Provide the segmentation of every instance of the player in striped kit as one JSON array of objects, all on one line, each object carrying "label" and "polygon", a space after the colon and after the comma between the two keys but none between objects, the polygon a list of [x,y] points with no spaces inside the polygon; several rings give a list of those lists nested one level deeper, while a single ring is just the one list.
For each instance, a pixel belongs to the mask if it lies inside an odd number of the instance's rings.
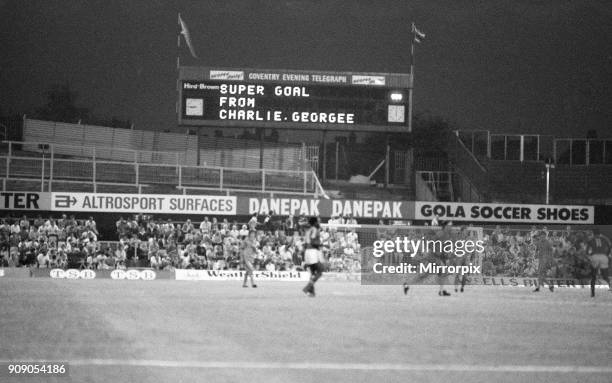
[{"label": "player in striped kit", "polygon": [[311,217],[309,220],[309,227],[306,231],[304,241],[305,246],[304,259],[304,264],[306,268],[308,268],[311,274],[308,284],[304,287],[303,292],[310,297],[315,297],[315,290],[314,285],[321,276],[324,268],[324,260],[322,252],[319,248],[321,244],[319,222],[317,217]]},{"label": "player in striped kit", "polygon": [[612,245],[609,239],[600,233],[598,229],[594,229],[593,232],[594,236],[588,243],[588,249],[589,259],[591,266],[591,297],[595,297],[595,285],[597,278],[597,274],[600,273],[603,279],[608,283],[610,291],[612,291],[612,285],[610,285],[609,273],[609,256],[612,255]]},{"label": "player in striped kit", "polygon": [[[554,265],[553,253],[553,249],[552,242],[547,238],[545,233],[542,231],[536,239],[535,244],[539,262],[538,263],[538,284],[534,291],[535,292],[539,292],[541,287],[544,286],[545,281],[547,273]],[[554,290],[554,285],[550,284],[549,289],[552,293]]]},{"label": "player in striped kit", "polygon": [[[452,227],[452,222],[450,221],[445,222],[442,230],[436,233],[436,239],[442,243],[453,240]],[[454,255],[446,253],[441,247],[440,251],[434,255],[436,259],[436,263],[439,265],[449,265],[453,259]],[[438,272],[439,296],[450,296],[451,294],[445,290],[445,285],[448,278],[448,274],[443,272]]]},{"label": "player in striped kit", "polygon": [[[462,257],[456,256],[454,258],[454,265],[459,266],[466,266],[471,265],[471,262],[475,260],[474,254],[475,250],[470,252],[466,252]],[[456,274],[454,283],[455,287],[455,292],[459,291],[463,294],[465,286],[467,282],[467,273],[462,275]],[[464,225],[461,229],[458,235],[458,239],[464,242],[470,239],[470,237],[466,227]],[[460,290],[457,289],[460,284]]]}]

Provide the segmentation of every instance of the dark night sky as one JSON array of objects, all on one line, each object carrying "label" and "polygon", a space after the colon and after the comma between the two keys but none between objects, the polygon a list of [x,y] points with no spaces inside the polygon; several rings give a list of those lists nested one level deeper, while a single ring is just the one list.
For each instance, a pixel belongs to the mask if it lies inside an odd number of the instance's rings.
[{"label": "dark night sky", "polygon": [[488,129],[498,132],[518,132],[581,136],[589,129],[597,129],[600,136],[612,136],[612,1],[556,0],[417,0],[311,0],[307,1],[237,0],[202,1],[124,0],[91,1],[49,0],[0,0],[0,109],[3,113],[28,111],[44,103],[44,92],[51,84],[67,82],[79,93],[79,105],[91,108],[98,115],[134,119],[137,128],[162,129],[176,125],[175,104],[177,11],[181,12],[191,31],[201,61],[189,61],[185,53],[183,63],[215,66],[350,71],[407,72],[409,63],[410,23],[413,19],[428,38],[416,48],[415,111],[430,112],[448,119],[461,128]]}]

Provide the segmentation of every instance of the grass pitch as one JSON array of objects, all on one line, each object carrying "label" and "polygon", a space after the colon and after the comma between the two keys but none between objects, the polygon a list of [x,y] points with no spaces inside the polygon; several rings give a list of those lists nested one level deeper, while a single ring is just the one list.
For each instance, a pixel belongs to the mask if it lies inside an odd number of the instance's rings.
[{"label": "grass pitch", "polygon": [[1,278],[0,283],[0,360],[60,360],[70,362],[70,376],[59,378],[15,378],[11,381],[134,382],[408,382],[612,382],[612,293],[600,288],[597,298],[590,299],[588,289],[557,289],[553,294],[546,290],[537,294],[525,288],[471,287],[463,294],[439,298],[436,286],[416,286],[405,296],[399,286],[365,286],[352,282],[321,282],[317,284],[317,298],[307,298],[301,292],[302,282],[261,282],[258,289],[242,288],[240,282],[191,282],[168,280],[147,281],[20,279]]}]

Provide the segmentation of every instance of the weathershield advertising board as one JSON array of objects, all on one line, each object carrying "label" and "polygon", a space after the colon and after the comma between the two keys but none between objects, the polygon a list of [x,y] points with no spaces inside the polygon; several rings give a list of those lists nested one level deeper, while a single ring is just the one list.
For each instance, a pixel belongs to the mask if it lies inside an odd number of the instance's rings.
[{"label": "weathershield advertising board", "polygon": [[[244,279],[245,271],[237,270],[206,270],[184,269],[176,269],[175,272],[176,280],[195,281],[241,281]],[[254,271],[253,276],[255,280],[280,281],[299,281],[304,282],[309,280],[310,276],[310,272],[298,271]]]}]

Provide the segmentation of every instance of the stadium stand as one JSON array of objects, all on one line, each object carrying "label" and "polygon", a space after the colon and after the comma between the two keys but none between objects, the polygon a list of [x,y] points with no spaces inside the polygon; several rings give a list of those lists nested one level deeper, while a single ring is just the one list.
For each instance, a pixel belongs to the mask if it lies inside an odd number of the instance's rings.
[{"label": "stadium stand", "polygon": [[[296,146],[268,148],[264,149],[264,168],[254,167],[254,161],[248,155],[253,151],[248,148],[228,147],[237,140],[215,138],[206,142],[204,146],[213,148],[200,150],[200,160],[204,165],[196,166],[198,154],[194,146],[196,141],[193,136],[57,123],[24,119],[24,141],[5,141],[0,148],[0,174],[3,190],[80,191],[101,192],[156,193],[180,193],[189,194],[217,192],[228,194],[239,192],[308,195],[320,195],[324,193],[316,175],[305,158],[305,148]],[[180,151],[172,152],[168,151],[134,150],[144,145],[150,148],[172,148]],[[218,163],[239,163],[247,167],[212,166],[207,161]]]},{"label": "stadium stand", "polygon": [[[56,155],[91,158],[95,149],[96,159],[161,164],[177,164],[195,166],[199,163],[206,166],[240,168],[260,168],[260,143],[256,140],[248,140],[223,137],[202,137],[200,141],[200,150],[198,154],[198,139],[195,135],[114,128],[77,124],[59,123],[25,118],[23,125],[23,140],[28,144],[23,147],[30,152],[42,152],[37,143],[56,144]],[[263,153],[263,167],[267,169],[286,170],[304,170],[304,158],[308,148],[304,145],[283,143],[265,142]],[[68,141],[72,146],[65,145]]]},{"label": "stadium stand", "polygon": [[[452,171],[460,176],[461,181],[467,180],[475,192],[471,197],[484,202],[507,202],[540,203],[545,202],[546,184],[546,172],[545,161],[550,160],[554,166],[550,171],[550,194],[552,203],[563,204],[579,203],[592,204],[608,204],[612,202],[609,192],[612,179],[612,139],[568,139],[531,135],[495,135],[486,131],[466,132],[457,131],[449,135],[448,153]],[[461,198],[464,202],[471,199]]]},{"label": "stadium stand", "polygon": [[[552,159],[555,166],[550,172],[550,202],[558,204],[610,204],[609,187],[612,183],[612,139],[562,139],[549,136],[492,134],[487,131],[449,131],[445,147],[436,155],[421,153],[416,149],[394,152],[384,167],[380,162],[376,169],[378,181],[360,185],[338,178],[340,172],[335,164],[334,179],[328,177],[319,182],[318,173],[331,173],[333,155],[329,152],[327,163],[319,169],[318,146],[273,143],[267,142],[261,147],[259,141],[205,136],[198,145],[196,136],[172,133],[143,131],[51,122],[23,118],[23,141],[4,141],[0,147],[0,175],[3,190],[20,190],[189,194],[229,194],[251,193],[309,195],[329,195],[336,198],[438,201],[543,203],[546,197],[545,160]],[[380,173],[390,175],[395,184],[380,184]],[[330,146],[338,155],[338,143]]]},{"label": "stadium stand", "polygon": [[[31,220],[25,218],[3,218],[0,222],[0,250],[1,266],[12,266],[107,269],[131,267],[150,267],[158,269],[185,268],[209,269],[213,270],[238,268],[241,242],[249,233],[249,228],[258,230],[259,252],[254,265],[259,269],[271,271],[294,270],[301,267],[300,253],[303,248],[303,233],[306,222],[305,217],[293,218],[288,217],[273,222],[266,216],[258,223],[251,222],[244,224],[206,217],[201,223],[175,222],[144,215],[136,215],[127,219],[121,218],[116,222],[115,238],[112,242],[99,240],[100,233],[93,218],[77,220],[74,216],[63,215],[59,218],[38,218]],[[354,230],[349,232],[329,231],[323,241],[332,270],[359,272],[359,244]]]},{"label": "stadium stand", "polygon": [[[94,218],[82,219],[67,216],[30,219],[25,218],[0,218],[0,266],[32,267],[110,269],[132,267],[147,267],[158,269],[186,268],[216,270],[240,269],[239,254],[244,239],[252,228],[257,230],[259,246],[255,266],[258,270],[277,271],[302,270],[303,235],[307,217],[255,217],[246,223],[205,217],[202,222],[164,220],[146,215],[139,214],[131,217],[121,217],[113,227],[98,228]],[[594,234],[589,230],[577,230],[570,227],[550,229],[542,226],[521,229],[497,226],[484,228],[482,238],[485,250],[473,260],[481,265],[485,276],[525,277],[536,276],[538,271],[538,260],[534,238],[542,232],[552,241],[556,267],[551,269],[549,277],[583,279],[588,278],[590,269],[585,246]],[[400,233],[411,238],[433,235],[434,227],[400,227],[380,225],[374,229],[355,225],[356,221],[336,217],[329,220],[322,233],[322,247],[330,270],[337,272],[360,272],[362,255],[372,250],[372,244],[375,240],[395,237]],[[104,233],[111,237],[102,241]]]}]

